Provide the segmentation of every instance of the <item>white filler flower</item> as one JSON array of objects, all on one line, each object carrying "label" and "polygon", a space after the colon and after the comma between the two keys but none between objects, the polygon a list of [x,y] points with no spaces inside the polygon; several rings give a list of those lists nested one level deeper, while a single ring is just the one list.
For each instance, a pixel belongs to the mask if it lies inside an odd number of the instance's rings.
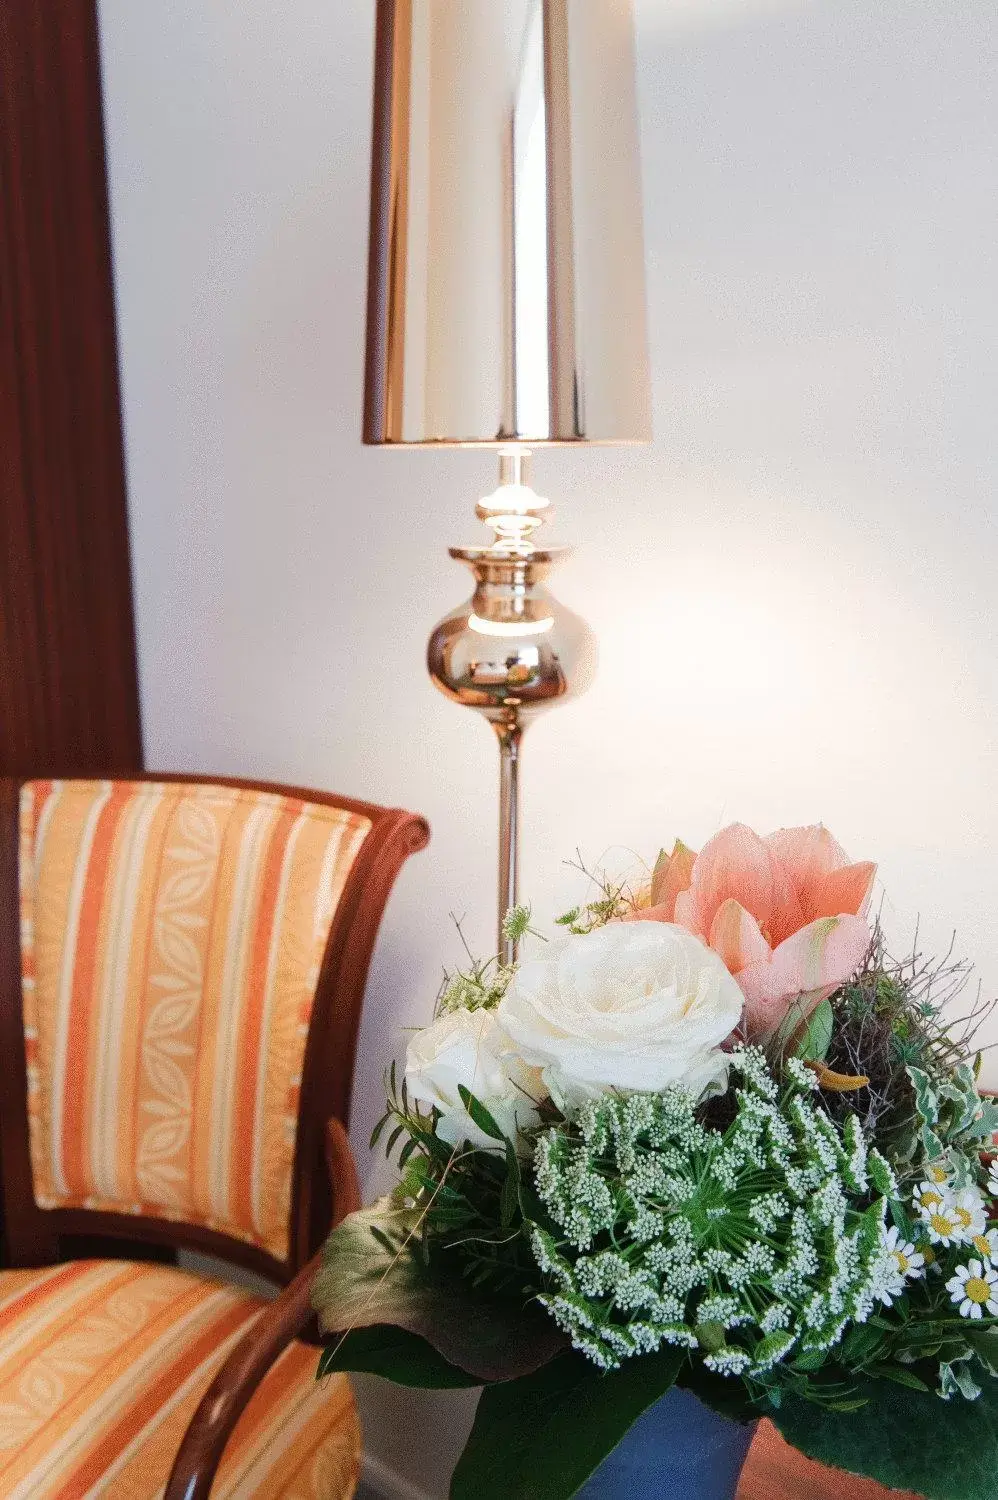
[{"label": "white filler flower", "polygon": [[708,1089],[726,1087],[727,1059],[719,1047],[739,1022],[743,1004],[741,990],[719,956],[680,926],[653,921],[611,923],[584,935],[570,935],[519,967],[495,1015],[525,1062],[543,1069],[543,1079],[558,1106],[570,1111],[606,1089],[651,1092],[678,1085],[698,1097]]},{"label": "white filler flower", "polygon": [[538,1072],[521,1064],[511,1053],[510,1041],[497,1023],[494,1011],[482,1010],[457,1010],[443,1015],[409,1041],[405,1074],[409,1098],[440,1110],[437,1136],[454,1146],[465,1142],[476,1147],[502,1149],[501,1144],[490,1137],[469,1117],[458,1091],[462,1085],[488,1109],[498,1126],[515,1142],[518,1130],[534,1127],[541,1121],[534,1102],[544,1095]]}]

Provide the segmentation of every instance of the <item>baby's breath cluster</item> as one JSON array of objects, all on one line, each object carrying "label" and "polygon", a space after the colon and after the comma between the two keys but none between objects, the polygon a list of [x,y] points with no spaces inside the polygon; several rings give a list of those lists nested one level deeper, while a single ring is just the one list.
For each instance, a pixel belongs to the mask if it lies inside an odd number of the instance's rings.
[{"label": "baby's breath cluster", "polygon": [[675,1089],[658,1095],[605,1096],[584,1105],[574,1121],[550,1128],[538,1139],[534,1182],[550,1220],[532,1229],[533,1254],[547,1281],[541,1300],[578,1349],[604,1369],[669,1343],[699,1350],[706,1368],[720,1374],[767,1380],[786,1359],[812,1361],[839,1342],[849,1323],[864,1323],[898,1276],[885,1222],[887,1200],[898,1193],[888,1162],[869,1146],[854,1116],[837,1126],[814,1096],[814,1074],[792,1060],[778,1086],[760,1050],[748,1047],[731,1054],[733,1119],[722,1129],[702,1120],[692,1097]]}]

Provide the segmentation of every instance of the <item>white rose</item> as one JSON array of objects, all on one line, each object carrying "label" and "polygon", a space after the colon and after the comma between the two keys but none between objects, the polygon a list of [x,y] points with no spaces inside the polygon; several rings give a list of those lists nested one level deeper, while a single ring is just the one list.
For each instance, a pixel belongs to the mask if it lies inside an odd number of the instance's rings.
[{"label": "white rose", "polygon": [[585,935],[567,937],[518,969],[495,1014],[523,1060],[542,1069],[542,1080],[559,1107],[570,1110],[606,1089],[652,1092],[679,1085],[698,1096],[709,1088],[726,1088],[727,1059],[719,1047],[739,1022],[744,1001],[739,987],[718,955],[680,926],[654,921],[611,923]]},{"label": "white rose", "polygon": [[499,1149],[502,1145],[483,1132],[470,1117],[461,1100],[458,1086],[463,1085],[489,1110],[498,1125],[515,1143],[518,1129],[527,1129],[540,1123],[534,1101],[544,1096],[539,1073],[512,1056],[510,1040],[501,1030],[491,1010],[458,1010],[444,1014],[414,1037],[408,1045],[405,1076],[410,1098],[440,1110],[437,1135],[454,1146],[466,1141],[472,1146]]}]

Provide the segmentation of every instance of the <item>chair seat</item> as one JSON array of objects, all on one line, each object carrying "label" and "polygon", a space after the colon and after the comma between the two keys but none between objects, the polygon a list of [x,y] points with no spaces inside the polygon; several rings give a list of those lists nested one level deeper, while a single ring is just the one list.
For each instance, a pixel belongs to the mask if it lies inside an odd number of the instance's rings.
[{"label": "chair seat", "polygon": [[[43,1269],[0,1272],[0,1496],[5,1500],[153,1500],[161,1495],[185,1430],[213,1375],[265,1303],[244,1291],[167,1266],[117,1261],[83,1261]],[[353,1494],[359,1467],[360,1431],[349,1383],[341,1374],[316,1383],[317,1350],[294,1342],[262,1380],[229,1441],[211,1495],[216,1500],[343,1500]]]}]

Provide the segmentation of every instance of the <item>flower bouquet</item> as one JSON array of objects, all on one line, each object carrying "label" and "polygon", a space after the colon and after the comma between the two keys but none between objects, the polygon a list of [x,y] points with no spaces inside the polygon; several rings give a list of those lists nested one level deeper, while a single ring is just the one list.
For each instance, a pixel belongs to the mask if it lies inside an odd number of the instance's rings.
[{"label": "flower bouquet", "polygon": [[650,1493],[731,1496],[754,1422],[767,1415],[790,1443],[814,1458],[938,1500],[985,1500],[998,1492],[998,1176],[988,1163],[998,1108],[978,1094],[974,1033],[987,1009],[976,1003],[957,1021],[951,1003],[967,979],[963,965],[891,960],[868,910],[875,866],[850,862],[824,827],[782,830],[764,839],[735,824],[696,853],[679,843],[638,883],[601,879],[594,897],[564,916],[556,940],[540,941],[524,908],[506,917],[511,936],[537,939],[518,967],[476,962],[445,980],[432,1024],[411,1039],[403,1078],[389,1071],[386,1114],[373,1134],[397,1160],[401,1178],[390,1197],[342,1222],[329,1239],[314,1301],[329,1339],[319,1370],[372,1371],[410,1386],[484,1387],[473,1429],[451,1483],[454,1500],[636,1493],[633,1465],[618,1489],[613,1470],[634,1423],[647,1447],[648,1413],[677,1398],[720,1415],[740,1455],[712,1489],[668,1486],[669,1454],[653,1455]]}]

